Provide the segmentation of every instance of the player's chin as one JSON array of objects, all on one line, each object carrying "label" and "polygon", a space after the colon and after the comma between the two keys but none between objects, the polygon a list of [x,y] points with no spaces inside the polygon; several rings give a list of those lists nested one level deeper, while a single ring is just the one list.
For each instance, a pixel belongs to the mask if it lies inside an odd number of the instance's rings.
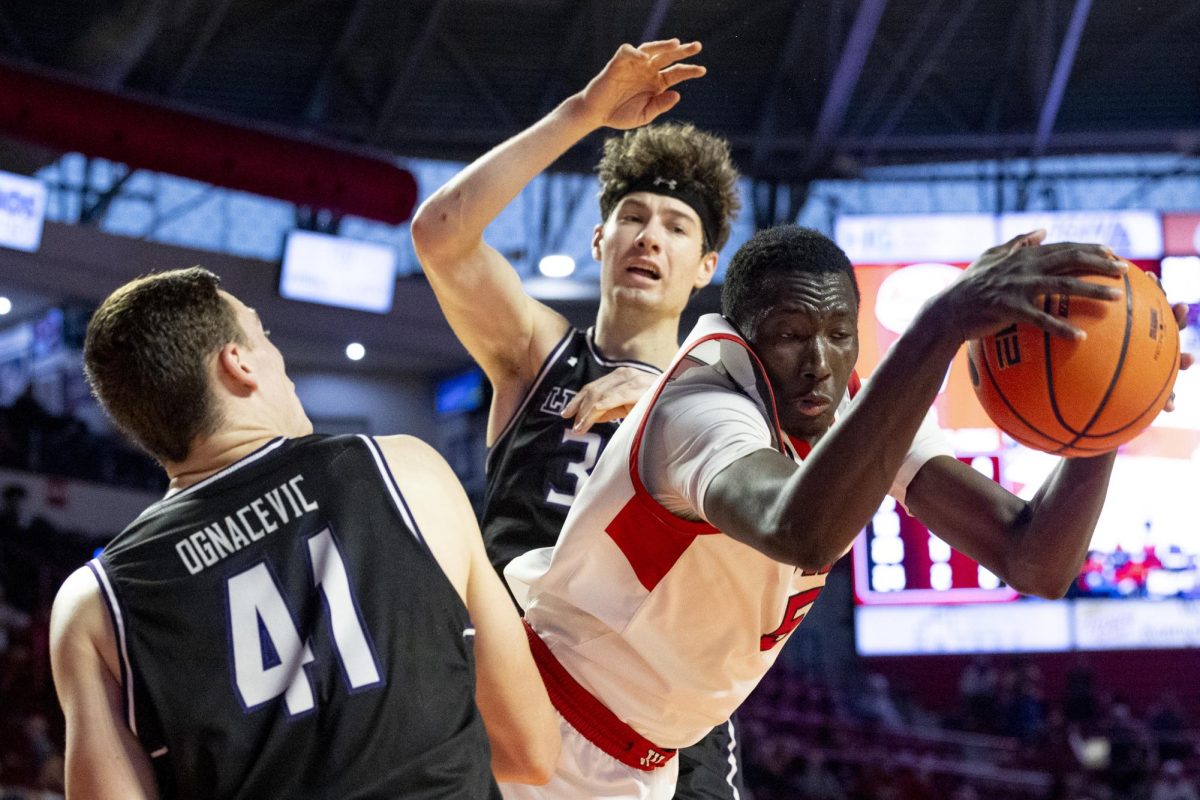
[{"label": "player's chin", "polygon": [[637,307],[653,307],[659,305],[662,301],[662,295],[657,286],[633,286],[617,284],[612,288],[612,296],[622,304]]},{"label": "player's chin", "polygon": [[814,417],[784,408],[780,412],[780,421],[783,428],[789,435],[802,439],[810,439],[822,436],[831,426],[833,419],[832,410]]}]

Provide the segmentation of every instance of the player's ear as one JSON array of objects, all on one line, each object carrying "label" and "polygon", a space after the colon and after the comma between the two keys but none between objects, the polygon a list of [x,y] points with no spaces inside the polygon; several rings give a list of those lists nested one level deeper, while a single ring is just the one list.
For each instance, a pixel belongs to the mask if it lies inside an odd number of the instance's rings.
[{"label": "player's ear", "polygon": [[257,376],[247,358],[247,348],[235,342],[229,342],[223,346],[217,355],[217,373],[220,384],[226,387],[237,396],[242,397],[246,396],[258,388]]},{"label": "player's ear", "polygon": [[692,288],[699,289],[705,287],[712,281],[718,263],[719,255],[716,251],[711,251],[703,256]]},{"label": "player's ear", "polygon": [[598,262],[602,260],[600,244],[603,236],[603,224],[597,224],[594,228],[591,245],[592,257]]}]

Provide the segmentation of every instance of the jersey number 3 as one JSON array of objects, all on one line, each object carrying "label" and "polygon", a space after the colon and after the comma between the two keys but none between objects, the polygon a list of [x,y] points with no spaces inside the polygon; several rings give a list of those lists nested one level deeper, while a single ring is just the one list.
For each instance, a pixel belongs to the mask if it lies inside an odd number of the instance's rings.
[{"label": "jersey number 3", "polygon": [[[315,660],[309,644],[302,640],[278,585],[264,561],[230,578],[226,581],[234,680],[243,707],[249,712],[283,694],[288,715],[302,714],[315,708],[314,694],[305,666]],[[320,589],[329,618],[329,625],[343,673],[350,688],[357,690],[381,683],[378,667],[353,599],[344,562],[329,529],[325,529],[308,539],[307,546],[314,587]]]},{"label": "jersey number 3", "polygon": [[581,457],[566,464],[565,476],[571,483],[570,491],[562,491],[551,483],[545,502],[569,508],[575,499],[580,488],[590,475],[598,459],[602,442],[601,436],[594,432],[578,433],[569,428],[563,431],[562,444],[574,443],[583,445]]}]

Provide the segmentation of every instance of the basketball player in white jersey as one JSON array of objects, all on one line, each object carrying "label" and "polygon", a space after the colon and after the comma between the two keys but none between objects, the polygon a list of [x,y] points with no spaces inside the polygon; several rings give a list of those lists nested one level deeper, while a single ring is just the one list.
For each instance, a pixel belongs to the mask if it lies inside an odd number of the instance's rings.
[{"label": "basketball player in white jersey", "polygon": [[[680,62],[698,53],[700,45],[672,40],[622,47],[587,87],[528,129],[476,160],[430,197],[417,212],[411,229],[415,247],[440,303],[457,336],[486,373],[494,391],[489,417],[487,487],[481,522],[489,556],[498,570],[529,550],[554,545],[575,496],[624,414],[669,363],[678,346],[680,317],[692,291],[709,283],[738,205],[736,180],[727,142],[686,124],[645,125],[679,101],[673,86],[703,74],[703,68]],[[609,139],[599,165],[601,217],[591,240],[593,255],[601,264],[601,297],[595,326],[587,331],[573,329],[563,316],[526,295],[514,267],[482,238],[486,227],[529,181],[588,133],[602,127],[638,129]],[[723,722],[709,737],[681,755],[679,798],[736,800],[741,778],[736,759],[736,728]]]},{"label": "basketball player in white jersey", "polygon": [[1084,282],[1079,274],[1118,275],[1126,266],[1099,245],[1042,245],[1039,231],[987,251],[957,282],[925,305],[864,387],[855,376],[859,295],[852,266],[840,248],[816,231],[788,226],[760,232],[733,257],[722,293],[723,314],[703,317],[663,376],[626,418],[580,493],[556,548],[516,558],[505,572],[526,609],[534,654],[563,723],[564,744],[557,772],[544,788],[502,786],[506,799],[596,797],[656,800],[672,796],[675,749],[689,745],[733,711],[756,685],[820,593],[826,574],[890,492],[933,531],[1023,593],[1059,598],[1078,572],[1106,493],[1115,454],[1063,460],[1030,501],[1021,500],[956,459],[928,413],[955,352],[966,342],[1019,320],[1068,339],[1081,332],[1039,308],[1038,296],[1049,292],[1115,301],[1120,291]]}]

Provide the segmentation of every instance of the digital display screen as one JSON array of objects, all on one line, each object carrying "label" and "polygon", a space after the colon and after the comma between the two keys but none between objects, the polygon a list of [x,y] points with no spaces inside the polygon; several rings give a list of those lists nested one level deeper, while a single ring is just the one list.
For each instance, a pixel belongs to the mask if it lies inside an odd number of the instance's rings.
[{"label": "digital display screen", "polygon": [[[1175,387],[1177,411],[1160,415],[1146,432],[1120,449],[1105,505],[1081,572],[1065,600],[1051,603],[1021,597],[966,556],[951,549],[888,497],[852,550],[858,648],[865,655],[1200,646],[1200,495],[1200,369],[1180,373]],[[1060,459],[1018,445],[995,429],[977,402],[968,376],[965,347],[954,360],[933,408],[961,460],[1028,500]],[[866,379],[926,299],[953,280],[965,263],[861,264],[855,266],[862,296],[859,374]],[[1192,304],[1181,342],[1185,351],[1200,352],[1200,259],[1135,260],[1140,267],[1160,273],[1170,299]]]},{"label": "digital display screen", "polygon": [[396,268],[396,252],[392,247],[306,231],[291,231],[286,240],[281,269],[279,291],[283,298],[383,314],[390,312],[393,302]]}]

